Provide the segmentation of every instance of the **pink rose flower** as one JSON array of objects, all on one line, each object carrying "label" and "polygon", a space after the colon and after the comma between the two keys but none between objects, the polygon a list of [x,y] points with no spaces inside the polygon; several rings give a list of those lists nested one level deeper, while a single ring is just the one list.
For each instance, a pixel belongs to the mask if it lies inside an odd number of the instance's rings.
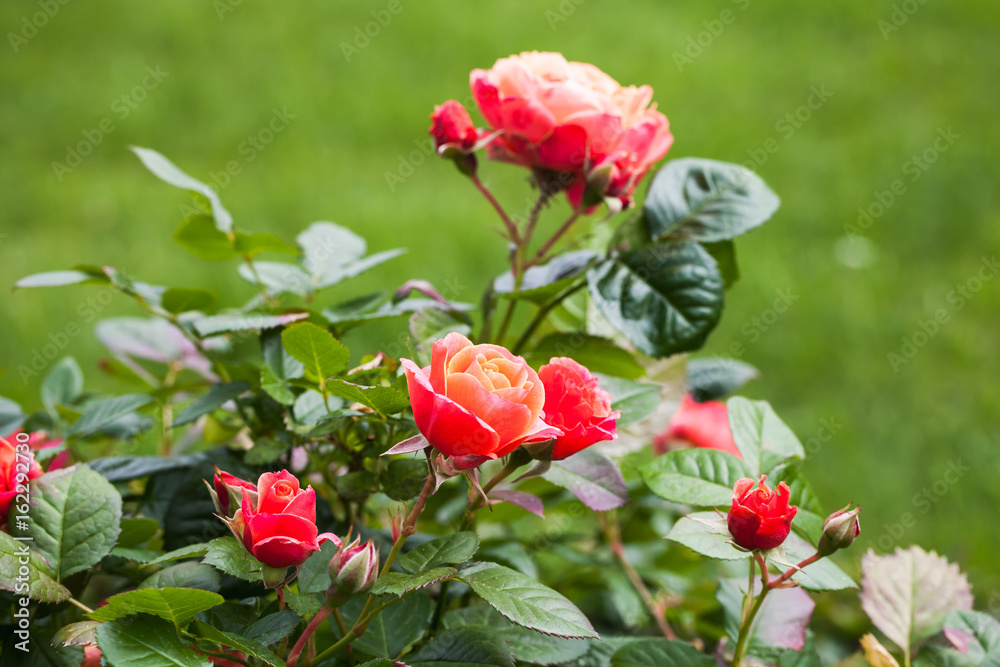
[{"label": "pink rose flower", "polygon": [[490,70],[475,69],[471,74],[470,84],[477,106],[491,128],[502,133],[490,144],[491,158],[533,168],[569,173],[574,177],[566,193],[575,208],[580,208],[588,183],[600,196],[618,198],[627,207],[636,186],[652,165],[666,154],[673,141],[667,118],[651,102],[653,91],[649,86],[623,86],[592,64],[569,62],[559,53],[526,52],[498,60]]},{"label": "pink rose flower", "polygon": [[720,401],[698,402],[688,393],[683,398],[680,407],[672,419],[666,431],[658,436],[653,444],[656,451],[661,454],[668,450],[671,441],[683,441],[695,447],[720,450],[732,454],[739,458],[743,458],[736,446],[730,429],[726,404]]},{"label": "pink rose flower", "polygon": [[285,470],[276,473],[263,473],[256,484],[257,492],[256,504],[252,501],[249,493],[243,493],[241,509],[227,522],[248,551],[264,564],[275,568],[299,566],[327,540],[333,540],[339,547],[341,543],[338,537],[330,533],[319,535],[316,523],[316,502],[315,491],[310,487],[304,490],[300,488],[299,480]]},{"label": "pink rose flower", "polygon": [[555,357],[540,368],[538,375],[545,389],[545,398],[543,418],[548,424],[561,430],[564,434],[556,438],[551,456],[552,460],[562,460],[597,442],[616,439],[616,421],[620,415],[620,411],[611,411],[611,395],[598,386],[598,379],[588,369],[571,358]]},{"label": "pink rose flower", "polygon": [[[34,459],[27,442],[19,442],[14,438],[16,445],[4,438],[0,438],[0,528],[6,527],[10,506],[19,492],[18,487],[23,487],[43,474],[41,467]],[[18,453],[18,445],[22,449]]]},{"label": "pink rose flower", "polygon": [[439,153],[453,147],[461,152],[466,153],[473,149],[480,133],[474,126],[468,112],[462,104],[454,100],[449,100],[435,108],[431,116],[432,124],[429,130],[435,141],[435,146]]},{"label": "pink rose flower", "polygon": [[406,374],[415,421],[419,430],[429,443],[445,455],[465,460],[464,457],[481,457],[474,464],[504,456],[526,441],[548,439],[561,433],[540,419],[544,401],[544,388],[535,371],[520,357],[497,345],[487,344],[475,345],[459,333],[450,333],[443,339],[434,343],[431,364],[422,369],[409,359],[401,359]]}]

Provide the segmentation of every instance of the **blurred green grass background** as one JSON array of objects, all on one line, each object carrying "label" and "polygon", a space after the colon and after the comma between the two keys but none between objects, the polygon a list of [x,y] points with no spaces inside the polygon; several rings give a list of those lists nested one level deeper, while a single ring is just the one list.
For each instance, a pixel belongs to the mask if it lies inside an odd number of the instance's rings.
[{"label": "blurred green grass background", "polygon": [[[34,34],[25,26],[45,3],[14,0],[1,5],[0,106],[0,283],[82,262],[114,265],[150,283],[212,287],[226,303],[240,303],[254,293],[229,264],[202,263],[169,241],[187,196],[153,179],[126,148],[130,143],[159,149],[195,177],[210,181],[235,159],[241,171],[218,190],[240,227],[291,238],[310,221],[332,219],[366,236],[372,250],[408,246],[410,253],[350,284],[337,297],[398,284],[409,276],[429,279],[460,300],[477,302],[485,280],[503,271],[505,261],[490,209],[449,164],[425,157],[427,113],[445,98],[466,99],[468,71],[520,50],[555,50],[597,65],[625,84],[650,83],[677,139],[669,158],[692,155],[741,162],[757,157],[757,169],[784,201],[773,221],[737,241],[743,277],[729,294],[726,313],[705,352],[725,353],[735,341],[745,346],[741,357],[764,371],[745,393],[770,400],[803,439],[821,444],[806,468],[827,509],[854,499],[864,505],[862,545],[850,555],[857,561],[865,549],[919,543],[961,562],[975,580],[980,605],[1000,603],[1000,571],[996,568],[997,512],[1000,502],[997,408],[1000,398],[997,316],[1000,280],[988,279],[960,307],[948,293],[973,278],[1000,243],[1000,192],[996,184],[1000,103],[1000,5],[995,2],[839,2],[535,0],[467,3],[401,0],[391,15],[389,2],[242,3],[237,0],[155,3],[67,2]],[[102,352],[82,314],[95,288],[3,292],[0,393],[37,408],[37,380],[22,382],[16,368],[70,322],[84,327],[65,349],[81,361],[90,386],[111,387],[93,365]],[[482,171],[501,199],[520,212],[527,191],[522,170],[489,163]],[[866,241],[845,244],[845,229],[898,179],[904,189],[861,233]],[[114,129],[69,173],[57,174],[52,165],[108,118]],[[288,126],[252,157],[242,143],[265,127],[277,108],[291,116]],[[924,170],[911,161],[948,129],[959,137]],[[167,74],[131,106],[119,99],[147,81],[147,66]],[[99,315],[138,314],[134,304],[118,295]],[[894,369],[887,358],[918,336],[913,359]],[[949,318],[932,336],[920,337],[921,325],[942,308]],[[355,38],[379,16],[391,18],[366,45]],[[768,312],[781,290],[796,299],[783,315]],[[802,112],[815,86],[826,88],[828,100]],[[413,164],[413,173],[391,187],[386,174],[400,174],[401,162]],[[552,230],[560,217],[552,211],[542,223]],[[779,150],[759,159],[769,138]]]}]

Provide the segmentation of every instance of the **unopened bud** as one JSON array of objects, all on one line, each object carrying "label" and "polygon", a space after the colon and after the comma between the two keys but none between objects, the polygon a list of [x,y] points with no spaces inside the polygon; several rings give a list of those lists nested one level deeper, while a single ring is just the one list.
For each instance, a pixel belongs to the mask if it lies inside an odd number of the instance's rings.
[{"label": "unopened bud", "polygon": [[379,553],[372,539],[360,546],[357,537],[353,542],[340,548],[330,563],[329,572],[332,583],[327,592],[327,600],[330,605],[336,607],[341,605],[354,595],[364,594],[371,590],[378,576],[379,564]]},{"label": "unopened bud", "polygon": [[832,514],[825,519],[823,526],[823,533],[818,546],[819,555],[825,557],[840,549],[849,547],[860,534],[860,526],[859,515],[861,511],[861,506],[852,509],[850,504],[843,509]]}]

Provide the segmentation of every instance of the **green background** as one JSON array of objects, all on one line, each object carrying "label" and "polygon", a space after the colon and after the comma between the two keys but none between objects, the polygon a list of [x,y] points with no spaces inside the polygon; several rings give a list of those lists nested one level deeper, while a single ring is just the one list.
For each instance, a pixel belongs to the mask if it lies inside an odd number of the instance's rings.
[{"label": "green background", "polygon": [[[386,2],[239,3],[234,0],[146,3],[70,0],[16,51],[9,38],[45,4],[18,0],[0,6],[0,133],[0,283],[79,262],[111,264],[151,283],[212,287],[229,303],[242,303],[254,290],[235,275],[236,265],[201,262],[169,241],[187,197],[150,176],[125,146],[135,144],[159,149],[197,178],[223,185],[218,175],[234,160],[241,170],[218,190],[240,227],[292,237],[311,220],[334,220],[368,237],[372,251],[407,246],[411,252],[326,296],[327,301],[416,277],[429,279],[455,299],[476,302],[486,279],[504,270],[504,255],[490,210],[452,166],[426,156],[428,112],[446,98],[466,99],[468,71],[520,50],[559,50],[573,60],[591,61],[625,84],[650,83],[677,139],[669,157],[698,156],[742,163],[756,157],[757,169],[784,201],[774,220],[738,241],[743,277],[729,295],[723,322],[710,339],[707,352],[724,353],[738,341],[743,359],[764,370],[746,393],[768,399],[805,441],[835,431],[808,462],[808,471],[828,509],[854,499],[864,504],[864,548],[920,543],[961,562],[975,580],[980,606],[1000,602],[1000,572],[996,568],[999,383],[997,320],[1000,281],[987,278],[961,306],[948,293],[973,279],[1000,242],[995,159],[999,154],[1000,5],[993,1],[801,3],[790,0],[686,2],[599,0],[460,2],[401,0],[399,14],[388,14]],[[71,323],[83,328],[65,347],[82,362],[90,386],[114,388],[94,367],[102,352],[86,319],[95,288],[3,292],[0,393],[37,408],[37,378],[23,383],[16,368]],[[524,208],[525,171],[487,163],[484,177],[515,213]],[[52,165],[104,121],[114,126],[79,166],[58,176]],[[894,201],[861,232],[864,241],[845,243],[846,229],[898,179]],[[266,126],[277,108],[291,120],[252,160],[242,142]],[[344,47],[379,16],[390,19],[367,44],[346,56]],[[138,314],[128,297],[117,295],[99,315]],[[894,369],[888,357],[917,335],[913,358]],[[948,320],[927,338],[918,332],[942,308]],[[786,313],[769,312],[780,290],[795,299]],[[149,66],[168,75],[140,91]],[[934,139],[949,129],[957,138],[939,153]],[[816,89],[827,90],[826,101],[802,108]],[[563,211],[551,211],[541,229],[554,229]],[[925,171],[911,160],[927,150]],[[390,188],[390,173],[407,177]]]}]

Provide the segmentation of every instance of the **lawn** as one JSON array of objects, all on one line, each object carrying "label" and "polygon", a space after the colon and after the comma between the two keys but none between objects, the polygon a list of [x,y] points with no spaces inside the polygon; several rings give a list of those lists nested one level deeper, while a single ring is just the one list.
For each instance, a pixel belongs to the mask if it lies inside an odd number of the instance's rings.
[{"label": "lawn", "polygon": [[[769,400],[814,452],[807,465],[822,500],[853,499],[865,505],[862,542],[879,551],[916,542],[966,564],[983,606],[1000,584],[995,562],[996,509],[1000,503],[996,314],[1000,305],[995,251],[1000,243],[1000,199],[994,162],[999,153],[1000,5],[989,0],[813,3],[748,0],[701,2],[555,0],[460,3],[429,0],[284,4],[180,1],[129,6],[107,1],[52,3],[10,0],[0,7],[6,41],[0,57],[0,126],[4,141],[0,175],[0,282],[7,287],[26,274],[84,263],[113,265],[149,282],[211,287],[231,304],[253,296],[235,267],[199,261],[168,240],[188,200],[147,173],[126,147],[133,144],[159,149],[192,175],[214,184],[240,227],[292,237],[312,220],[334,220],[366,236],[372,251],[406,246],[410,253],[347,285],[339,299],[420,275],[461,301],[477,302],[483,282],[505,268],[490,209],[448,163],[428,157],[427,113],[445,98],[466,99],[468,71],[519,50],[555,50],[597,65],[624,83],[650,83],[677,139],[669,157],[698,156],[750,164],[784,200],[772,222],[738,241],[742,278],[730,293],[723,321],[704,352],[726,355],[734,343],[763,374],[746,393]],[[36,408],[38,378],[22,371],[50,340],[78,358],[93,387],[113,386],[95,367],[102,350],[93,335],[93,317],[138,313],[122,295],[100,301],[95,287],[47,291],[3,291],[2,394]],[[501,199],[520,211],[524,172],[490,163],[482,171]],[[561,212],[552,211],[542,224],[556,226]]]}]

